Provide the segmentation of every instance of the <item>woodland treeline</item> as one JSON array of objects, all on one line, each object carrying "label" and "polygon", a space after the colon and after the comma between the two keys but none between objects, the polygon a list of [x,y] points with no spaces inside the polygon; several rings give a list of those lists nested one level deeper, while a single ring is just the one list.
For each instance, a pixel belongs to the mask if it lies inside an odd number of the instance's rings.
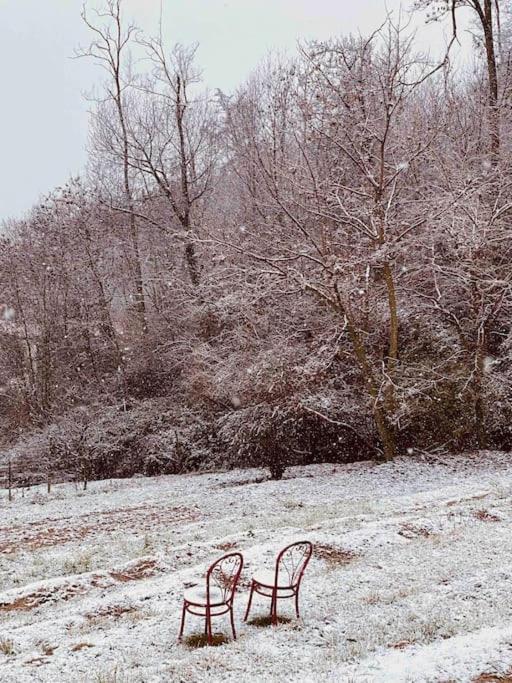
[{"label": "woodland treeline", "polygon": [[[438,61],[416,51],[416,37],[392,15],[373,35],[304,43],[290,59],[271,55],[234,94],[205,90],[192,46],[165,47],[160,39],[146,37],[124,19],[122,0],[107,0],[101,13],[84,11],[92,42],[79,56],[97,61],[102,80],[91,120],[88,173],[55,190],[25,218],[6,223],[0,244],[0,286],[3,317],[0,330],[0,417],[5,457],[20,459],[35,476],[47,472],[81,472],[84,478],[182,471],[196,467],[231,464],[268,466],[277,478],[288,463],[390,458],[403,453],[511,447],[512,293],[512,39],[510,10],[504,0],[421,0],[415,5],[432,21],[444,22],[453,38]],[[461,12],[471,15],[474,46],[471,66],[454,68]]]}]

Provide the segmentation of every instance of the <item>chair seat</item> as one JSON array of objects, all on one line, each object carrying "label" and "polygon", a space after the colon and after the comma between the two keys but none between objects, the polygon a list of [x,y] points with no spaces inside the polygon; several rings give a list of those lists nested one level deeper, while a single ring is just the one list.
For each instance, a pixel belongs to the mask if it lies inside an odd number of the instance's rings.
[{"label": "chair seat", "polygon": [[[195,605],[204,606],[207,604],[207,595],[206,586],[195,586],[184,591],[184,598],[186,601]],[[212,606],[225,604],[224,596],[222,591],[218,588],[212,586],[210,589],[210,605]]]},{"label": "chair seat", "polygon": [[[253,580],[260,585],[271,588],[274,587],[275,579],[275,571],[269,570],[258,570],[253,576]],[[278,574],[278,582],[277,589],[291,589],[292,587],[287,576],[283,571]]]}]

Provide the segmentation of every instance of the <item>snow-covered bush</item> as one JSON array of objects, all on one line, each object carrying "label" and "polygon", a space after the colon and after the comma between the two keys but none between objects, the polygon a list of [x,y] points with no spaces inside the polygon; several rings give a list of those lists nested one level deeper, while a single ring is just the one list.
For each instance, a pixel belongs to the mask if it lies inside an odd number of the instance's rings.
[{"label": "snow-covered bush", "polygon": [[[233,466],[250,467],[267,467],[272,479],[281,479],[287,466],[317,462],[347,462],[371,457],[375,446],[366,435],[363,424],[359,433],[354,426],[359,420],[352,423],[328,418],[313,408],[293,401],[289,404],[272,406],[267,404],[241,409],[231,413],[220,420],[219,437],[225,441],[227,448],[228,463]],[[310,397],[310,405],[318,405]]]},{"label": "snow-covered bush", "polygon": [[77,479],[83,481],[116,477],[128,477],[138,473],[150,475],[182,472],[197,468],[206,458],[205,450],[201,446],[203,422],[191,413],[177,417],[164,402],[146,401],[127,405],[81,407],[71,411],[46,428],[34,432],[5,454],[14,461],[16,471],[32,481],[41,481],[49,476],[53,479]]}]

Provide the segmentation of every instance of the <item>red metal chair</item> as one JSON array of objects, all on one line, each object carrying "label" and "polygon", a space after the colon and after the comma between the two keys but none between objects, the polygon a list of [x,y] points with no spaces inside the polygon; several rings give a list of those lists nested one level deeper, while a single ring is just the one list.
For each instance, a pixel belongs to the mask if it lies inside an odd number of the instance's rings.
[{"label": "red metal chair", "polygon": [[297,618],[299,618],[299,594],[302,578],[307,565],[312,555],[313,547],[309,541],[301,541],[288,546],[281,551],[277,557],[275,570],[264,570],[258,571],[254,574],[251,584],[249,599],[244,619],[246,621],[250,611],[254,591],[255,592],[271,599],[270,613],[273,626],[277,623],[277,600],[284,598],[295,598],[295,607]]},{"label": "red metal chair", "polygon": [[229,612],[233,636],[236,640],[236,634],[233,613],[233,604],[236,588],[243,566],[243,558],[240,552],[227,554],[213,563],[209,568],[206,575],[206,588],[197,587],[185,590],[179,638],[181,642],[185,623],[186,612],[205,618],[205,632],[208,644],[212,644],[212,633],[211,618],[223,615]]}]

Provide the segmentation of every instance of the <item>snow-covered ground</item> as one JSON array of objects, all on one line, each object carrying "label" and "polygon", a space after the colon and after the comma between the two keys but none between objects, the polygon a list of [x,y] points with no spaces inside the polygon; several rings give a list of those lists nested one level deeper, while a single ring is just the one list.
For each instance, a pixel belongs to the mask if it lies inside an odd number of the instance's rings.
[{"label": "snow-covered ground", "polygon": [[[507,454],[483,454],[427,462],[413,458],[382,465],[367,463],[291,468],[281,482],[259,481],[266,473],[256,470],[91,483],[85,493],[69,485],[56,486],[50,495],[35,489],[9,503],[5,492],[0,492],[0,682],[28,681],[122,683],[169,681],[247,681],[460,682],[477,680],[480,675],[512,670],[512,462]],[[183,588],[200,582],[207,564],[231,547],[242,550],[246,564],[235,606],[239,639],[217,647],[193,648],[176,643]],[[241,623],[247,597],[247,580],[257,567],[271,567],[274,555],[286,542],[309,538],[318,549],[305,575],[301,599],[303,618],[271,628]],[[251,616],[267,614],[269,602],[260,597]],[[187,634],[202,632],[199,618],[189,617]],[[226,617],[215,620],[214,629],[230,634]],[[293,617],[293,601],[282,601],[281,614]]]}]

